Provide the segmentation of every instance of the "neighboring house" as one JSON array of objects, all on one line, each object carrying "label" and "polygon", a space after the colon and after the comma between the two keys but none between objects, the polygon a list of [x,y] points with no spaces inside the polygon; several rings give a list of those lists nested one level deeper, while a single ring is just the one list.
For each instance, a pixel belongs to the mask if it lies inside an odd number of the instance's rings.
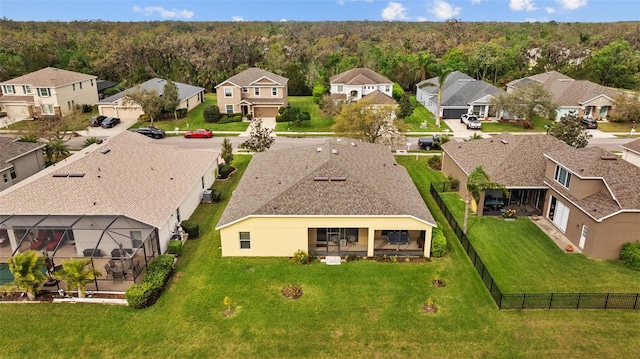
[{"label": "neighboring house", "polygon": [[432,230],[436,223],[404,167],[398,165],[386,146],[349,140],[330,139],[322,144],[260,153],[255,154],[216,227],[220,231],[223,256],[290,256],[300,249],[318,255],[344,256],[351,253],[364,256],[407,254],[429,256]]},{"label": "neighboring house", "polygon": [[[144,112],[139,104],[132,103],[128,103],[125,99],[126,94],[140,88],[147,90],[155,90],[159,96],[163,96],[164,87],[168,81],[158,78],[154,78],[139,85],[103,99],[97,103],[100,115],[125,119],[138,119]],[[201,87],[194,86],[177,82],[174,82],[178,89],[178,95],[180,102],[177,109],[184,108],[190,111],[203,102],[205,89]]]},{"label": "neighboring house", "polygon": [[398,104],[392,97],[393,91],[393,82],[386,77],[366,68],[355,68],[330,77],[330,94],[333,99],[341,101],[354,102],[362,100],[367,100],[369,104],[377,105]]},{"label": "neighboring house", "polygon": [[44,145],[39,143],[19,142],[16,138],[0,137],[0,191],[5,189],[44,169],[45,163],[42,149]]},{"label": "neighboring house", "polygon": [[97,76],[89,75],[51,67],[47,67],[37,71],[0,83],[4,95],[0,97],[1,112],[6,112],[11,121],[18,121],[44,115],[54,115],[64,117],[70,114],[78,107],[84,105],[93,105],[98,101]]},{"label": "neighboring house", "polygon": [[[441,104],[441,110],[442,118],[449,119],[460,119],[462,114],[471,113],[476,114],[480,120],[490,117],[495,117],[495,109],[491,105],[491,101],[496,94],[503,93],[504,91],[482,80],[476,80],[469,76],[459,71],[455,71],[447,75],[442,93]],[[435,116],[437,112],[439,83],[438,77],[434,77],[420,82],[416,85],[416,100],[428,109]]]},{"label": "neighboring house", "polygon": [[[94,144],[0,193],[0,223],[1,235],[8,239],[0,248],[0,263],[5,263],[9,257],[31,249],[47,253],[58,264],[71,257],[91,257],[93,267],[104,275],[88,288],[94,290],[125,289],[134,282],[139,282],[148,262],[166,250],[170,237],[181,221],[188,219],[201,202],[203,191],[212,185],[216,168],[216,155],[209,152],[195,151],[154,144],[152,139],[130,131],[124,131],[99,144]],[[119,272],[107,271],[110,260],[122,266]]]},{"label": "neighboring house", "polygon": [[226,114],[240,113],[244,116],[250,114],[254,117],[264,117],[275,118],[278,114],[278,110],[282,107],[288,107],[288,78],[257,68],[250,68],[233,76],[216,86],[217,102],[221,113]]},{"label": "neighboring house", "polygon": [[106,91],[110,88],[117,86],[118,84],[115,82],[104,80],[98,80],[97,83],[98,95],[99,99],[104,99],[106,96]]},{"label": "neighboring house", "polygon": [[556,121],[573,111],[579,117],[589,117],[597,120],[606,119],[610,112],[615,106],[615,98],[619,93],[616,89],[604,86],[585,80],[577,80],[556,71],[555,70],[512,81],[507,84],[507,93],[513,92],[515,88],[520,85],[532,82],[536,82],[542,84],[543,88],[550,93],[553,99],[559,107],[556,113]]},{"label": "neighboring house", "polygon": [[631,142],[621,145],[623,149],[622,155],[622,159],[627,161],[639,167],[640,167],[640,138]]},{"label": "neighboring house", "polygon": [[515,135],[504,133],[495,137],[460,143],[451,142],[443,145],[443,160],[442,169],[445,174],[460,180],[460,191],[464,196],[468,176],[478,165],[482,165],[493,181],[505,185],[508,190],[507,196],[499,191],[487,191],[481,195],[478,205],[478,215],[500,215],[500,209],[516,209],[519,215],[539,215],[547,219],[585,254],[591,257],[613,259],[618,258],[622,244],[640,240],[640,194],[637,190],[640,186],[640,168],[621,160],[617,156],[597,147],[576,149],[551,136],[543,135]]}]

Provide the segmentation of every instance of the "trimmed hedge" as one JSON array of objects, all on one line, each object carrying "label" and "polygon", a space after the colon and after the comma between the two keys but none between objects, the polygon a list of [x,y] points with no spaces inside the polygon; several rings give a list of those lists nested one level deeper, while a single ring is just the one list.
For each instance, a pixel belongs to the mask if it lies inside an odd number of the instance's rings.
[{"label": "trimmed hedge", "polygon": [[168,254],[173,254],[179,257],[182,253],[182,242],[179,240],[173,240],[173,239],[169,241],[167,251]]},{"label": "trimmed hedge", "polygon": [[129,305],[137,309],[140,309],[148,307],[155,303],[162,293],[173,272],[175,256],[171,254],[162,254],[153,260],[147,267],[147,272],[141,283],[132,285],[126,292],[125,297]]},{"label": "trimmed hedge", "polygon": [[431,255],[434,257],[443,257],[445,254],[447,245],[447,241],[442,231],[438,226],[432,230],[431,251]]},{"label": "trimmed hedge", "polygon": [[183,220],[180,225],[183,229],[189,236],[190,239],[194,239],[199,238],[200,234],[199,229],[199,225],[189,220]]},{"label": "trimmed hedge", "polygon": [[640,271],[640,241],[633,243],[628,242],[623,245],[620,254],[620,258],[624,265],[630,268],[635,270]]}]

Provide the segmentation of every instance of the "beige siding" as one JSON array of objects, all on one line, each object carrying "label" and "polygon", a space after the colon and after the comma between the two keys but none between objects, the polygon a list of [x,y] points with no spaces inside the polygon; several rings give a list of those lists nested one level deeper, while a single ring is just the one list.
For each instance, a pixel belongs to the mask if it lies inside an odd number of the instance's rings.
[{"label": "beige siding", "polygon": [[640,154],[629,151],[630,150],[623,149],[623,153],[622,158],[623,159],[635,165],[640,167]]},{"label": "beige siding", "polygon": [[[88,80],[82,82],[82,89],[80,89],[80,82],[52,89],[52,96],[49,98],[42,98],[42,103],[54,103],[61,108],[62,117],[71,114],[75,105],[81,106],[85,104],[89,105],[93,105],[98,102],[98,95],[96,81],[94,78],[93,82],[93,86],[91,86],[91,82]],[[69,109],[69,103],[73,101],[73,105],[71,109]],[[37,98],[37,93],[35,97]]]}]

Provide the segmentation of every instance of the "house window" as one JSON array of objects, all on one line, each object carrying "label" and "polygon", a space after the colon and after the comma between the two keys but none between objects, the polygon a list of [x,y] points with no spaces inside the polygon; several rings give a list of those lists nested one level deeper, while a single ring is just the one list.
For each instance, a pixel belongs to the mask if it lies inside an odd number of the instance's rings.
[{"label": "house window", "polygon": [[242,92],[244,93],[248,93],[248,87],[242,87]]},{"label": "house window", "polygon": [[75,84],[72,84],[72,88],[74,92],[75,90]]},{"label": "house window", "polygon": [[51,95],[49,88],[38,88],[37,91],[39,96],[42,97],[50,97]]},{"label": "house window", "polygon": [[204,175],[203,177],[202,175],[201,180],[201,184],[203,190],[205,187]]},{"label": "house window", "polygon": [[259,96],[260,94],[260,89],[259,87],[255,87],[254,90],[254,95]]},{"label": "house window", "polygon": [[15,94],[15,87],[12,85],[4,85],[3,88],[3,92],[6,94]]},{"label": "house window", "polygon": [[4,174],[3,175],[3,182],[6,183],[8,182],[8,177],[6,173]]},{"label": "house window", "polygon": [[555,180],[566,188],[569,188],[571,177],[571,173],[570,173],[564,168],[558,165],[557,164],[555,171],[554,178]]},{"label": "house window", "polygon": [[31,87],[27,85],[25,85],[24,87],[23,85],[23,90],[24,94],[32,94]]},{"label": "house window", "polygon": [[140,248],[142,245],[142,235],[141,231],[130,231],[131,247],[134,249]]},{"label": "house window", "polygon": [[277,89],[276,87],[272,87],[272,96],[277,96]]},{"label": "house window", "polygon": [[344,90],[344,89],[343,85],[338,85],[337,87],[337,91],[338,93],[342,93]]},{"label": "house window", "polygon": [[10,170],[10,175],[12,179],[16,179],[17,178],[17,174],[16,173],[15,168],[12,167]]},{"label": "house window", "polygon": [[232,114],[233,112],[233,105],[231,104],[227,104],[226,107],[226,113],[228,114]]},{"label": "house window", "polygon": [[82,82],[79,83],[79,87],[82,91],[83,86],[82,88]]},{"label": "house window", "polygon": [[91,79],[90,81],[92,88],[93,86],[93,79]]},{"label": "house window", "polygon": [[230,88],[226,87],[228,88],[224,88],[224,96],[227,97],[232,97],[232,88]]},{"label": "house window", "polygon": [[385,88],[385,92],[390,92],[391,85],[390,87],[390,85],[386,85]]},{"label": "house window", "polygon": [[251,249],[251,245],[250,232],[239,232],[240,248],[241,249],[247,249],[247,250]]},{"label": "house window", "polygon": [[72,102],[68,101],[68,108],[70,111],[71,107],[71,103]]},{"label": "house window", "polygon": [[53,105],[51,104],[43,104],[42,106],[41,104],[42,114],[47,115],[53,115],[55,114]]},{"label": "house window", "polygon": [[176,211],[176,217],[179,224],[181,222],[180,211],[179,206]]}]

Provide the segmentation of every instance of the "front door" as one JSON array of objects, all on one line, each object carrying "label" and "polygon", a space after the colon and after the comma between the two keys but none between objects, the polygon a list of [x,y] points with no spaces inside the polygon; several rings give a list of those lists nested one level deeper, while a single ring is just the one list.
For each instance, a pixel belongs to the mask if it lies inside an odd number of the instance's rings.
[{"label": "front door", "polygon": [[588,231],[588,227],[587,226],[583,224],[580,239],[579,244],[579,248],[582,249],[584,248],[584,244],[585,244]]}]

